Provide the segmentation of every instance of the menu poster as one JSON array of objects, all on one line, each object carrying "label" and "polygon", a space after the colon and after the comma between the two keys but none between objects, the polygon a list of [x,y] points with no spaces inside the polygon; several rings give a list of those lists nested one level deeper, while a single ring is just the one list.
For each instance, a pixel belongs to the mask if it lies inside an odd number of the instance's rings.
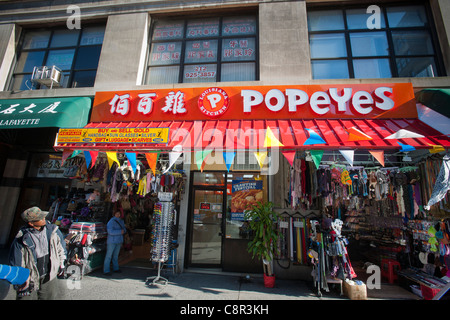
[{"label": "menu poster", "polygon": [[232,183],[231,213],[231,220],[238,221],[245,221],[244,212],[245,210],[250,208],[250,206],[255,204],[263,200],[263,181],[257,180],[233,180]]}]

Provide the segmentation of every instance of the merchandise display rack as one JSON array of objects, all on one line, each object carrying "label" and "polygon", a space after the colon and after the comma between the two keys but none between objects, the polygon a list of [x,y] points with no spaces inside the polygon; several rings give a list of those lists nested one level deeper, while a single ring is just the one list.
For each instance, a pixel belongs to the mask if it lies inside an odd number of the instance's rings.
[{"label": "merchandise display rack", "polygon": [[[158,263],[158,272],[157,276],[149,277],[146,280],[147,285],[160,283],[166,285],[169,280],[161,276],[161,270],[164,263],[169,259],[171,252],[171,246],[173,235],[173,231],[175,207],[173,203],[170,201],[160,201],[155,204],[153,217],[154,221],[153,228],[153,240],[151,252],[151,260]],[[166,200],[169,198],[163,198],[162,195],[159,195],[160,200]]]}]

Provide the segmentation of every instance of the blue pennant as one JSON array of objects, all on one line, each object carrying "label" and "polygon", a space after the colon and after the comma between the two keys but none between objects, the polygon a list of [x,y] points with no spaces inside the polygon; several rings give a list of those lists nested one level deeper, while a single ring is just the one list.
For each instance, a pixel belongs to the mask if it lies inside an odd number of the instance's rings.
[{"label": "blue pennant", "polygon": [[234,160],[235,154],[237,153],[233,152],[223,152],[223,155],[227,169],[227,171],[229,171],[232,164]]},{"label": "blue pennant", "polygon": [[397,142],[401,147],[400,151],[405,152],[413,151],[416,150],[415,147],[411,146],[412,145],[403,144],[399,142]]},{"label": "blue pennant", "polygon": [[309,138],[305,141],[303,145],[324,144],[326,143],[314,130],[310,129],[306,129],[309,133]]}]

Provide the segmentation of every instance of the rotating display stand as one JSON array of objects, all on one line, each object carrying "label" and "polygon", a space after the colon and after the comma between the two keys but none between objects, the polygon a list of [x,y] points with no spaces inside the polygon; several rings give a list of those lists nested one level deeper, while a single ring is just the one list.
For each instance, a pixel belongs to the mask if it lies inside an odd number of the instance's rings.
[{"label": "rotating display stand", "polygon": [[153,239],[153,243],[151,251],[151,260],[158,263],[158,272],[157,276],[149,277],[146,280],[147,285],[154,284],[162,284],[166,285],[169,281],[167,279],[161,276],[161,269],[164,263],[169,259],[172,241],[174,218],[174,211],[175,207],[169,198],[160,194],[158,196],[160,200],[169,200],[155,203],[153,217],[154,221],[152,233]]}]

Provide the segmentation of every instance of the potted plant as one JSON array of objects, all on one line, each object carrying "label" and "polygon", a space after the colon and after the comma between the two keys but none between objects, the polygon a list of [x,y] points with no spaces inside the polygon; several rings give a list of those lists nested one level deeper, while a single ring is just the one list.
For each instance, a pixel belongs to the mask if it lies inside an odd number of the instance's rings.
[{"label": "potted plant", "polygon": [[259,202],[250,206],[245,212],[245,217],[248,221],[249,226],[253,233],[254,237],[248,245],[248,252],[251,253],[254,259],[255,256],[263,260],[264,282],[266,287],[274,287],[275,279],[271,266],[271,262],[276,249],[276,244],[279,236],[278,231],[275,225],[278,219],[278,214],[273,209],[273,202]]}]

